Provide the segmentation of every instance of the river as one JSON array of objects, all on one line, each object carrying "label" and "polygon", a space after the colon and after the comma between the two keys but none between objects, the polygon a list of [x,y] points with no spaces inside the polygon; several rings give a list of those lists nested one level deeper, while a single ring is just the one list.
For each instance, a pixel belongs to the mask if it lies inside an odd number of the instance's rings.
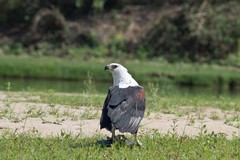
[{"label": "river", "polygon": [[[9,89],[11,91],[37,91],[46,92],[49,90],[54,90],[55,92],[70,93],[78,93],[89,92],[102,93],[106,93],[109,86],[111,86],[111,82],[103,82],[81,81],[71,81],[49,80],[27,79],[0,79],[0,91],[5,91]],[[158,90],[159,93],[162,93],[166,95],[172,95],[173,93],[179,95],[199,95],[210,96],[208,95],[215,96],[240,96],[240,92],[238,91],[230,91],[227,89],[216,88],[206,87],[197,87],[181,86],[169,84],[160,84],[156,85],[156,83],[153,87],[153,88]],[[149,91],[149,84],[140,84],[148,91]]]}]

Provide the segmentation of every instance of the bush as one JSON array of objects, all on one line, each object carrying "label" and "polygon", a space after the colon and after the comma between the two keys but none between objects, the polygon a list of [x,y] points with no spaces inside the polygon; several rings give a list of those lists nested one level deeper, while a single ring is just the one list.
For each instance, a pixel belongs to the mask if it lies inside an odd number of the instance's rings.
[{"label": "bush", "polygon": [[23,23],[30,23],[32,19],[32,18],[39,7],[39,0],[11,0],[7,1],[3,0],[0,0],[0,11],[1,9],[0,19],[1,25],[8,27],[16,24]]},{"label": "bush", "polygon": [[0,0],[0,8],[1,12],[0,17],[1,27],[11,27],[17,24],[22,24],[29,25],[32,21],[33,18],[38,11],[45,8],[52,10],[55,9],[60,11],[60,13],[69,18],[75,17],[79,17],[79,15],[84,14],[88,14],[92,8],[93,2],[93,0],[70,0],[72,1],[66,0],[11,0],[7,1],[3,0]]},{"label": "bush", "polygon": [[166,17],[150,30],[147,35],[143,40],[144,45],[150,52],[149,57],[163,56],[169,59],[179,57],[186,57],[192,60],[207,59],[216,59],[223,58],[232,53],[237,53],[238,40],[240,36],[240,7],[239,2],[230,2],[226,4],[216,5],[212,5],[206,1],[200,5],[184,6],[182,10],[178,13],[170,17]]}]

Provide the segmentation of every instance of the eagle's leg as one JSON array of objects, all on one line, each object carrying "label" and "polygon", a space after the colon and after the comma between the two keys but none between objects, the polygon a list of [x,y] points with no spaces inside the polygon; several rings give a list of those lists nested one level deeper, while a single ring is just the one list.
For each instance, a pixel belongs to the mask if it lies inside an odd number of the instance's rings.
[{"label": "eagle's leg", "polygon": [[134,135],[136,143],[137,143],[137,146],[142,147],[143,146],[141,142],[139,141],[137,137],[137,133],[134,134]]},{"label": "eagle's leg", "polygon": [[112,132],[111,130],[112,134],[112,135],[111,139],[113,143],[114,142],[116,138],[115,133],[115,128],[112,128]]}]

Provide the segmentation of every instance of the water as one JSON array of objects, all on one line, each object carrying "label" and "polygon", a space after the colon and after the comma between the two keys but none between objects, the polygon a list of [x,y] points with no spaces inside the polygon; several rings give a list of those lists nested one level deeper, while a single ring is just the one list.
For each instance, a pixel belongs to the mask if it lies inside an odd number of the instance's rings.
[{"label": "water", "polygon": [[[10,82],[11,86],[11,91],[41,91],[46,92],[49,90],[54,90],[55,92],[72,93],[82,93],[88,91],[94,91],[98,93],[106,93],[108,89],[108,87],[112,85],[112,82],[97,82],[75,81],[69,81],[51,80],[47,80],[27,79],[0,79],[0,91],[6,91],[7,89],[7,83]],[[165,84],[158,84],[160,85],[156,85],[153,87],[158,87],[158,92],[161,94],[167,95],[171,96],[174,92],[175,95],[181,95],[185,96],[189,95],[216,96],[240,96],[240,92],[238,91],[229,91],[228,89],[224,89],[205,87],[186,87],[188,86],[183,87],[175,85]],[[140,85],[144,86],[147,92],[149,91],[149,84],[142,84]],[[92,83],[94,84],[89,84]]]},{"label": "water", "polygon": [[103,92],[103,93],[107,91],[107,89],[111,84],[101,82],[97,83],[93,82],[93,84],[89,85],[88,83],[90,82],[80,81],[69,81],[53,80],[49,80],[29,79],[0,79],[0,91],[6,91],[8,82],[10,82],[11,87],[11,91],[41,91],[45,92],[49,90],[53,90],[57,92],[70,93],[81,93],[90,89],[89,88],[88,86],[94,86],[95,90],[98,92]]}]

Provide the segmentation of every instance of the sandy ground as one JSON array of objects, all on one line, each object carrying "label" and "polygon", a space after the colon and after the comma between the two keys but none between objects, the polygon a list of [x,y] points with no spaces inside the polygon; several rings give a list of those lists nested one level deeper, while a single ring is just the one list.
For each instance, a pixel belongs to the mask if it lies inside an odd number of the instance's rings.
[{"label": "sandy ground", "polygon": [[[23,102],[17,102],[8,104],[4,101],[5,97],[4,93],[0,93],[0,135],[8,131],[12,131],[18,133],[26,132],[42,136],[53,136],[60,135],[62,132],[67,133],[71,133],[75,135],[92,136],[96,134],[101,134],[110,136],[110,133],[104,129],[100,131],[99,124],[99,119],[101,111],[100,109],[96,108],[81,107],[77,109],[74,109],[69,106],[44,104],[40,103],[34,103],[24,102],[24,98],[20,100]],[[240,129],[233,126],[240,122],[226,123],[227,119],[240,114],[232,111],[224,111],[217,109],[205,109],[207,108],[199,110],[198,112],[191,112],[186,115],[180,117],[172,114],[152,113],[143,119],[139,130],[139,134],[145,133],[149,131],[156,131],[162,134],[172,133],[176,133],[180,135],[187,135],[191,136],[198,135],[206,130],[207,133],[224,133],[229,139],[234,135],[240,136]],[[181,107],[181,109],[189,109],[189,107]],[[213,118],[214,116],[218,118]]]}]

